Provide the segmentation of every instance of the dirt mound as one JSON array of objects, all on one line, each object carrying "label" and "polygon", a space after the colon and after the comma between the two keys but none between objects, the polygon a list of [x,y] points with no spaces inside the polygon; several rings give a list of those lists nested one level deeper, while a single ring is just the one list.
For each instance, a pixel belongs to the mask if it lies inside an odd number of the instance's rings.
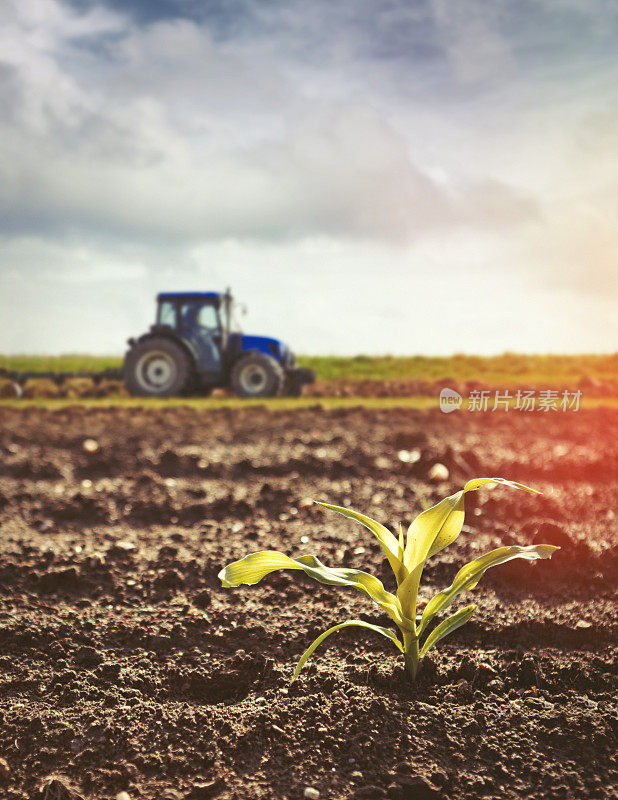
[{"label": "dirt mound", "polygon": [[104,397],[128,397],[129,394],[121,380],[104,379],[96,381],[88,377],[71,377],[63,379],[61,375],[56,378],[30,378],[21,386],[7,379],[0,379],[0,397],[23,397],[27,399],[39,398],[46,399],[62,397],[72,399],[78,399]]},{"label": "dirt mound", "polygon": [[22,396],[22,388],[16,383],[6,378],[0,378],[0,398],[10,399],[11,398],[17,398]]},{"label": "dirt mound", "polygon": [[40,398],[53,398],[61,396],[61,392],[57,383],[48,378],[30,378],[23,385],[23,396],[25,399]]}]

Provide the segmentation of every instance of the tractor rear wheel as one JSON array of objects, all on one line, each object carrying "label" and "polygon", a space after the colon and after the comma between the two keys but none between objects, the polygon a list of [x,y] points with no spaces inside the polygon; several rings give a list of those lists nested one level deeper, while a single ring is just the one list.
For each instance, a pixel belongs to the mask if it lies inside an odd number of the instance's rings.
[{"label": "tractor rear wheel", "polygon": [[279,395],[283,388],[285,377],[283,369],[275,359],[262,353],[251,353],[237,361],[232,368],[230,375],[230,384],[233,391],[239,396],[249,398],[270,397]]},{"label": "tractor rear wheel", "polygon": [[179,395],[188,387],[191,375],[190,359],[182,347],[170,339],[163,337],[152,337],[136,344],[126,355],[123,372],[126,387],[132,395],[165,397]]}]

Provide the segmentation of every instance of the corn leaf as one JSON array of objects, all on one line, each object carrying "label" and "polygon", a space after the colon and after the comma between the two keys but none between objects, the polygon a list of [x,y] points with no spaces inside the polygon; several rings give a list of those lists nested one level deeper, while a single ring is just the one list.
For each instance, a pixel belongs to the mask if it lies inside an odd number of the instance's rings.
[{"label": "corn leaf", "polygon": [[537,493],[537,491],[519,483],[499,478],[478,478],[467,482],[463,489],[417,516],[408,529],[404,558],[404,566],[408,573],[398,590],[397,595],[407,616],[414,616],[414,608],[421,576],[426,560],[456,540],[461,531],[465,515],[464,502],[465,494],[469,491],[475,491],[487,484],[501,484]]},{"label": "corn leaf", "polygon": [[476,606],[472,604],[463,608],[451,616],[442,621],[428,636],[420,652],[421,659],[431,647],[468,621],[474,612]]},{"label": "corn leaf", "polygon": [[554,551],[559,548],[546,544],[527,546],[505,546],[489,552],[465,565],[458,573],[450,586],[433,597],[424,609],[419,630],[419,637],[435,615],[444,610],[461,593],[475,588],[484,573],[490,568],[517,558],[532,560],[551,558]]},{"label": "corn leaf", "polygon": [[360,523],[374,534],[378,540],[384,552],[395,575],[398,584],[404,579],[407,573],[400,557],[399,543],[396,537],[384,526],[370,518],[358,512],[345,508],[321,502],[316,503],[323,507],[337,512]]},{"label": "corn leaf", "polygon": [[537,493],[537,491],[521,484],[499,478],[478,478],[470,481],[458,492],[446,498],[438,504],[423,512],[413,521],[408,530],[404,559],[404,563],[410,573],[417,565],[454,542],[461,532],[465,516],[464,503],[465,494],[470,491],[475,491],[487,484],[501,484]]},{"label": "corn leaf", "polygon": [[381,581],[370,574],[354,569],[325,567],[314,555],[305,555],[295,559],[276,551],[263,551],[247,555],[242,559],[226,566],[218,575],[224,587],[233,587],[243,584],[254,585],[270,573],[279,569],[288,569],[301,570],[322,584],[355,588],[367,595],[383,609],[399,627],[413,630],[413,622],[404,618],[400,603],[396,596],[386,591]]},{"label": "corn leaf", "polygon": [[359,620],[350,620],[335,626],[329,629],[316,638],[303,654],[296,667],[292,678],[292,682],[297,678],[300,672],[316,648],[329,636],[333,633],[349,626],[356,626],[366,628],[381,634],[390,639],[401,652],[403,652],[403,646],[394,632],[384,627],[378,626]]}]

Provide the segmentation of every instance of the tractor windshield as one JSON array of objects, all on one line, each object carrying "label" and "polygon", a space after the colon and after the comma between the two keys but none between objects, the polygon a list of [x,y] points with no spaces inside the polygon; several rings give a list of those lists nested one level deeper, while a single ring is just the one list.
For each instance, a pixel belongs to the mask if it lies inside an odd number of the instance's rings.
[{"label": "tractor windshield", "polygon": [[210,335],[220,332],[220,325],[218,312],[215,306],[211,303],[205,303],[193,301],[182,304],[181,308],[182,326],[185,331],[197,331],[206,332]]}]

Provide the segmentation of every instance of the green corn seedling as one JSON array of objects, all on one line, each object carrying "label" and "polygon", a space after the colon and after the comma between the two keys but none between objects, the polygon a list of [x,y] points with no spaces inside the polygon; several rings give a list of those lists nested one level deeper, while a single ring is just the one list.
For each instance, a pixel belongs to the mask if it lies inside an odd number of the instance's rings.
[{"label": "green corn seedling", "polygon": [[379,579],[361,570],[344,568],[331,568],[324,565],[314,555],[303,555],[295,559],[276,551],[264,551],[251,554],[225,567],[219,574],[223,587],[235,587],[241,584],[254,585],[271,572],[281,569],[300,570],[322,584],[355,588],[371,598],[393,621],[401,633],[401,638],[392,630],[360,620],[345,621],[321,633],[303,654],[293,674],[294,680],[317,647],[332,633],[350,626],[362,627],[383,635],[403,654],[407,673],[415,680],[421,660],[434,645],[468,621],[476,608],[472,603],[444,619],[427,634],[428,629],[435,616],[445,611],[460,594],[475,587],[484,573],[490,568],[516,558],[531,560],[550,558],[557,547],[547,544],[528,546],[504,546],[491,551],[467,564],[459,570],[450,586],[437,594],[426,604],[419,621],[417,614],[417,599],[420,580],[427,559],[454,542],[461,532],[464,520],[464,499],[467,492],[475,491],[487,484],[498,484],[537,493],[522,484],[499,478],[479,478],[469,481],[461,490],[421,513],[410,525],[405,536],[400,524],[398,538],[383,525],[356,511],[324,503],[320,505],[359,522],[375,535],[393,571],[397,586],[396,594],[387,591]]}]

